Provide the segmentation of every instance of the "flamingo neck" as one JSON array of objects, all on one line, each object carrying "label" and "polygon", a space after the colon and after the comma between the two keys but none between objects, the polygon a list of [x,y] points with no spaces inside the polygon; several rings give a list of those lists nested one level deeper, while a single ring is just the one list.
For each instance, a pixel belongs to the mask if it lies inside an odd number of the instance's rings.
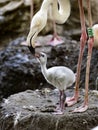
[{"label": "flamingo neck", "polygon": [[41,70],[44,76],[47,77],[47,71],[46,62],[45,64],[41,64]]},{"label": "flamingo neck", "polygon": [[53,1],[54,0],[44,0],[41,6],[41,9],[39,10],[46,12],[44,11],[48,11],[48,9],[51,3],[52,5]]},{"label": "flamingo neck", "polygon": [[[71,9],[70,4],[70,0],[57,0],[59,1],[55,0],[53,2],[53,15],[56,22],[56,23],[61,24],[65,22],[68,18],[70,14],[70,7]],[[59,4],[59,10],[58,7],[58,2]]]}]

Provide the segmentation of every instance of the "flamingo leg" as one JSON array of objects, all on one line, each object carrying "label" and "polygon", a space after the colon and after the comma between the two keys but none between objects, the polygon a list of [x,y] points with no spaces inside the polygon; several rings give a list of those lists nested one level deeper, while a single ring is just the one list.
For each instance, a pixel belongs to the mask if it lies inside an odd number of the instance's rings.
[{"label": "flamingo leg", "polygon": [[47,43],[50,45],[55,46],[63,43],[64,42],[57,34],[57,32],[55,20],[53,20],[53,28],[54,32],[53,36],[49,42]]},{"label": "flamingo leg", "polygon": [[94,38],[92,28],[92,22],[91,11],[90,0],[87,0],[88,9],[88,13],[89,25],[90,28],[88,30],[88,37],[89,35],[88,44],[88,52],[87,61],[86,70],[85,85],[85,95],[84,102],[81,107],[75,109],[73,112],[83,112],[87,110],[88,108],[88,95],[89,81],[90,68],[90,64],[91,60],[92,52],[94,42]]},{"label": "flamingo leg", "polygon": [[34,13],[34,0],[31,0],[30,12],[31,14],[30,13],[31,17],[30,16],[31,19],[31,21]]},{"label": "flamingo leg", "polygon": [[81,66],[83,54],[85,45],[87,40],[87,36],[85,22],[85,18],[84,13],[82,0],[78,0],[79,7],[80,13],[81,27],[81,31],[82,31],[80,39],[80,49],[78,61],[77,67],[77,71],[76,74],[77,72],[75,87],[75,91],[74,96],[70,98],[71,97],[66,98],[66,102],[68,106],[71,106],[75,104],[76,103],[77,103],[79,96],[79,86],[80,78]]},{"label": "flamingo leg", "polygon": [[61,99],[60,103],[61,101],[60,106],[62,113],[64,111],[65,103],[64,105],[66,97],[66,96],[64,92],[64,90],[62,90],[61,93]]},{"label": "flamingo leg", "polygon": [[81,107],[80,105],[80,107],[75,109],[73,112],[83,112],[87,110],[88,108],[88,94],[89,82],[89,78],[90,68],[90,64],[92,52],[93,44],[94,40],[93,37],[90,37],[88,40],[88,52],[87,61],[86,72],[85,85],[85,92],[84,103],[83,103]]},{"label": "flamingo leg", "polygon": [[60,89],[60,106],[56,108],[56,112],[52,113],[55,114],[59,114],[59,115],[63,114],[65,105],[64,103],[65,103],[66,96],[63,89],[62,92]]}]

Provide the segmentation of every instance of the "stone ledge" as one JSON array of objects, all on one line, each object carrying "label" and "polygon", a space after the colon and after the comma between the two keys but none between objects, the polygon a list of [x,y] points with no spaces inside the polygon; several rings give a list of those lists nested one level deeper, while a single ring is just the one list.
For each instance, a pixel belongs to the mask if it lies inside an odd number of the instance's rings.
[{"label": "stone ledge", "polygon": [[[1,105],[0,116],[0,130],[45,130],[77,130],[75,129],[82,130],[92,130],[90,129],[98,125],[98,104],[96,103],[98,99],[98,91],[90,91],[89,94],[89,108],[86,112],[82,113],[72,113],[71,110],[72,110],[76,107],[78,107],[81,103],[82,105],[84,95],[84,91],[85,90],[81,89],[80,94],[81,95],[78,103],[72,107],[67,107],[65,110],[64,115],[55,115],[51,112],[54,110],[55,106],[58,102],[58,98],[59,94],[57,90],[51,90],[45,91],[48,89],[42,89],[44,90],[39,90],[33,91],[29,90],[16,94],[12,95],[6,99],[4,101]],[[67,96],[70,95],[72,95],[73,91],[74,90],[70,89],[66,91]]]}]

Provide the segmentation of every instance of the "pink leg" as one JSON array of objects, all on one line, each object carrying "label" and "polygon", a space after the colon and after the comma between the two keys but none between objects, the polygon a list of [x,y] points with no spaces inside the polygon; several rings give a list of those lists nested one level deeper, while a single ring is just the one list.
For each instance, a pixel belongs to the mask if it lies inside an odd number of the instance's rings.
[{"label": "pink leg", "polygon": [[63,89],[62,92],[60,89],[60,106],[56,108],[56,110],[54,111],[57,111],[52,114],[59,114],[60,115],[64,113],[64,109],[65,105],[64,103],[66,98],[66,96]]},{"label": "pink leg", "polygon": [[31,16],[31,21],[34,13],[34,0],[31,0],[31,6],[30,10]]},{"label": "pink leg", "polygon": [[90,66],[90,64],[92,52],[92,51],[94,40],[92,36],[90,39],[89,37],[88,44],[88,52],[87,61],[86,72],[85,85],[85,97],[83,105],[80,107],[75,109],[73,112],[83,112],[87,110],[88,108],[88,94],[89,80]]},{"label": "pink leg", "polygon": [[83,7],[82,0],[78,0],[79,4],[80,14],[81,24],[82,32],[80,40],[80,51],[78,61],[77,67],[77,71],[76,74],[77,72],[75,87],[75,93],[73,97],[72,98],[68,97],[70,98],[66,98],[66,103],[67,101],[68,106],[71,106],[75,104],[76,103],[77,103],[79,96],[79,86],[80,78],[81,66],[83,54],[85,45],[87,40],[87,36],[85,24],[85,20]]},{"label": "pink leg", "polygon": [[88,14],[89,24],[90,28],[88,30],[88,37],[89,35],[88,44],[88,51],[87,62],[86,71],[85,86],[85,96],[83,105],[80,107],[75,109],[73,112],[83,112],[87,110],[88,108],[88,94],[89,80],[90,66],[92,52],[93,44],[94,44],[94,40],[92,28],[92,22],[91,11],[90,0],[87,0],[88,10]]},{"label": "pink leg", "polygon": [[64,42],[57,34],[56,28],[56,24],[54,20],[53,21],[53,25],[54,33],[52,39],[47,43],[50,45],[55,46],[63,43]]}]

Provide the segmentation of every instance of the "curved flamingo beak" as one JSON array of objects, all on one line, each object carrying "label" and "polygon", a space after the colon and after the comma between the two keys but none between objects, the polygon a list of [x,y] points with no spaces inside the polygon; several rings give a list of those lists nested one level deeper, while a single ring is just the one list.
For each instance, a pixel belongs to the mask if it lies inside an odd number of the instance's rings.
[{"label": "curved flamingo beak", "polygon": [[36,47],[32,46],[32,38],[34,35],[34,33],[31,37],[29,43],[30,41],[30,45],[28,45],[28,47],[30,51],[34,56],[35,53],[35,48]]},{"label": "curved flamingo beak", "polygon": [[31,45],[29,46],[28,47],[30,51],[34,56],[35,52],[35,47],[34,49]]}]

